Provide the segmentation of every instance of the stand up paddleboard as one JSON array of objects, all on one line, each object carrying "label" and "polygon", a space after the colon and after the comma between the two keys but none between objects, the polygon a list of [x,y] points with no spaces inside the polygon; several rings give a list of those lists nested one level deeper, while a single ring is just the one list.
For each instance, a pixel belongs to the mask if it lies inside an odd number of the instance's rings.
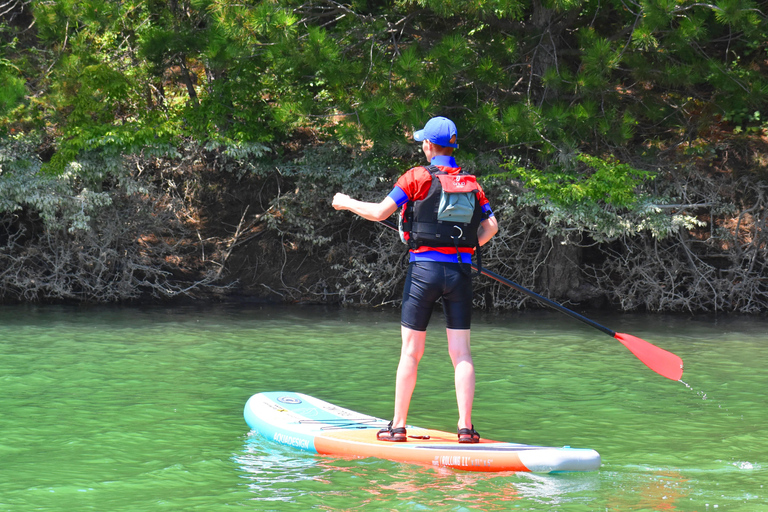
[{"label": "stand up paddleboard", "polygon": [[325,455],[361,458],[374,457],[402,462],[454,468],[460,470],[494,472],[499,471],[552,472],[597,470],[601,462],[599,453],[591,449],[545,447],[494,441],[483,439],[478,444],[458,444],[456,433],[407,426],[408,442],[377,441],[376,433],[387,425],[388,421],[349,410],[301,393],[289,392],[265,392],[253,395],[245,404],[244,415],[246,423],[255,431],[268,440],[310,452]]}]

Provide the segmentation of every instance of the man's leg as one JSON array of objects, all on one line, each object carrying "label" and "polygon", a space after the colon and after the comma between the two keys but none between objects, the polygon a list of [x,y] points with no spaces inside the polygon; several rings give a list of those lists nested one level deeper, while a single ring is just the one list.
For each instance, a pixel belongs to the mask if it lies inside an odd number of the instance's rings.
[{"label": "man's leg", "polygon": [[395,408],[392,427],[405,427],[411,398],[416,384],[418,367],[420,360],[423,355],[425,347],[426,331],[417,331],[401,325],[402,344],[400,361],[397,370],[395,404]]},{"label": "man's leg", "polygon": [[446,329],[449,353],[455,369],[455,385],[459,414],[458,428],[472,428],[472,410],[475,388],[475,371],[470,349],[470,329]]}]

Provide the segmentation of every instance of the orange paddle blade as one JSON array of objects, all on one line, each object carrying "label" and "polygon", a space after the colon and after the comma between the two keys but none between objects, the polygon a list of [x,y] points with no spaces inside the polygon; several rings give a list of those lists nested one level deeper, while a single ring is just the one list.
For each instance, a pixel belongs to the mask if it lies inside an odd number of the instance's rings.
[{"label": "orange paddle blade", "polygon": [[658,347],[640,338],[624,333],[616,333],[614,337],[618,340],[646,365],[651,369],[664,377],[677,381],[681,379],[683,372],[683,362],[681,358],[674,354]]}]

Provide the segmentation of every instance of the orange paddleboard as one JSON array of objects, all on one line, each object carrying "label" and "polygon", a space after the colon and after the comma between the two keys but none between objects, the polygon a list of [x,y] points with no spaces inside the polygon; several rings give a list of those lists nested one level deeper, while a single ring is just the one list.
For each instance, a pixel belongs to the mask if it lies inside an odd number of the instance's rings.
[{"label": "orange paddleboard", "polygon": [[600,466],[600,456],[594,449],[536,446],[483,439],[478,444],[459,444],[455,433],[407,426],[408,441],[399,443],[376,440],[376,433],[387,425],[388,421],[349,410],[301,393],[289,392],[265,392],[253,395],[245,405],[244,419],[252,429],[268,440],[322,455],[350,457],[374,457],[402,462],[453,468],[459,470],[492,472],[505,471],[556,472],[597,470]]}]

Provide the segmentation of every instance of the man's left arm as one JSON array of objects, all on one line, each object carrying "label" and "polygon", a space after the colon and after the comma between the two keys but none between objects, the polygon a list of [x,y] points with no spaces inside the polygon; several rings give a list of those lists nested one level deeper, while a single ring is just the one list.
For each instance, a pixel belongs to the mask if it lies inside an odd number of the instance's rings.
[{"label": "man's left arm", "polygon": [[499,230],[498,222],[482,189],[478,183],[478,190],[477,195],[479,203],[484,215],[486,218],[481,222],[477,232],[479,245],[481,246],[487,243]]}]

